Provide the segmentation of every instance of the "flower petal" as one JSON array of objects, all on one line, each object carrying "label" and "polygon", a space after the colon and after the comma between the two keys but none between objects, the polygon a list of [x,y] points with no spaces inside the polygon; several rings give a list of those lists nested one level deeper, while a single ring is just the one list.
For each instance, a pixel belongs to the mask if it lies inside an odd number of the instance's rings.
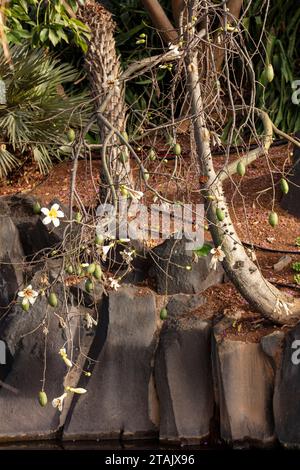
[{"label": "flower petal", "polygon": [[54,227],[58,227],[60,224],[60,222],[58,218],[53,218],[52,220]]},{"label": "flower petal", "polygon": [[52,210],[58,211],[59,209],[59,204],[56,203],[51,206],[51,210],[54,209]]},{"label": "flower petal", "polygon": [[49,213],[49,209],[47,208],[41,208],[41,212],[45,215],[47,216]]},{"label": "flower petal", "polygon": [[48,216],[44,218],[42,222],[43,222],[44,225],[46,225],[50,224],[52,220],[50,216]]},{"label": "flower petal", "polygon": [[64,217],[64,212],[60,210],[58,210],[57,213],[57,217],[62,218]]}]

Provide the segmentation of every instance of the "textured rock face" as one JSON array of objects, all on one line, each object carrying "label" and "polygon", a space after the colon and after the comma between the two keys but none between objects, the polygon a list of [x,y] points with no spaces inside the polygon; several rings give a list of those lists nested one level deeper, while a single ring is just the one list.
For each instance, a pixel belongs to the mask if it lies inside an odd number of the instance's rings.
[{"label": "textured rock face", "polygon": [[284,341],[282,359],[276,377],[276,381],[274,397],[274,413],[276,434],[280,442],[287,447],[295,447],[300,448],[300,403],[299,399],[300,381],[300,325],[298,325],[287,334]]},{"label": "textured rock face", "polygon": [[[155,378],[160,406],[160,439],[164,441],[180,441],[185,444],[193,444],[198,443],[205,437],[209,435],[211,421],[213,417],[214,399],[213,392],[210,351],[211,347],[211,324],[196,318],[181,320],[179,305],[184,303],[181,295],[180,303],[178,299],[169,302],[168,309],[170,318],[165,323],[162,329],[155,362]],[[173,314],[174,310],[178,313]]]},{"label": "textured rock face", "polygon": [[11,218],[18,231],[24,254],[29,258],[40,251],[53,246],[62,241],[64,227],[62,225],[55,229],[45,226],[42,222],[42,218],[38,215],[34,215],[33,208],[35,201],[32,197],[21,195],[2,197],[0,203],[0,214],[5,214]]},{"label": "textured rock face", "polygon": [[75,402],[64,431],[64,439],[75,439],[116,438],[120,436],[127,438],[151,437],[157,433],[157,402],[155,390],[153,384],[153,360],[158,337],[157,332],[158,323],[156,314],[155,295],[150,291],[129,286],[120,288],[118,292],[110,292],[108,302],[107,311],[102,311],[100,329],[108,331],[104,338],[95,338],[97,353],[95,357],[96,361],[92,375],[87,384],[88,394],[82,396]]},{"label": "textured rock face", "polygon": [[[0,339],[5,342],[7,351],[7,365],[0,367],[0,441],[41,439],[54,437],[63,421],[63,416],[51,404],[52,399],[61,395],[64,391],[64,385],[76,386],[79,377],[76,369],[68,375],[69,380],[65,381],[68,369],[59,354],[59,350],[65,346],[70,357],[72,344],[73,348],[73,362],[79,360],[79,338],[78,333],[80,324],[81,352],[87,353],[90,346],[84,347],[88,341],[82,327],[82,320],[86,310],[81,307],[71,307],[66,317],[66,309],[61,305],[54,309],[49,306],[46,297],[39,297],[28,312],[24,312],[18,304],[13,307],[1,323]],[[45,364],[45,389],[49,402],[46,408],[41,407],[38,401],[38,394],[41,389],[44,370]],[[57,294],[63,299],[62,291],[57,288]],[[66,326],[63,328],[59,318],[63,318]]]},{"label": "textured rock face", "polygon": [[[203,291],[212,285],[217,284],[223,281],[224,273],[220,263],[219,262],[216,271],[209,268],[210,260],[210,255],[205,257],[200,257],[197,263],[193,263],[193,255],[192,251],[186,251],[185,247],[187,242],[185,238],[178,240],[171,238],[153,249],[153,257],[155,262],[151,268],[150,274],[155,280],[158,293],[163,294],[169,294],[184,293],[191,294]],[[185,266],[192,266],[192,270],[187,270]]]},{"label": "textured rock face", "polygon": [[220,435],[225,441],[239,443],[253,441],[263,445],[270,443],[274,440],[274,429],[272,407],[274,380],[274,372],[268,356],[264,354],[260,343],[249,343],[228,339],[222,334],[228,324],[223,320],[214,327],[214,365],[217,381],[216,385],[220,410]]}]

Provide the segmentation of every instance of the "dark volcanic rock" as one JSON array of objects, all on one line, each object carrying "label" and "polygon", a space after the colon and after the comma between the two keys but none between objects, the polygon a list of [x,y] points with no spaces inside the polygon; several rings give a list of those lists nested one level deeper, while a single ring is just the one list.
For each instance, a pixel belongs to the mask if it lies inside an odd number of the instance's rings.
[{"label": "dark volcanic rock", "polygon": [[0,309],[0,317],[4,313],[4,309],[9,306],[10,302],[15,298],[18,291],[18,287],[23,283],[23,262],[24,254],[20,242],[18,232],[11,219],[11,218],[0,212],[1,221],[0,228]]},{"label": "dark volcanic rock", "polygon": [[274,399],[274,410],[275,428],[277,436],[280,442],[287,447],[295,447],[300,448],[300,403],[299,399],[300,381],[300,326],[299,324],[289,332],[288,332],[284,340],[282,358],[280,366],[276,376]]},{"label": "dark volcanic rock", "polygon": [[272,443],[274,439],[274,429],[272,409],[272,404],[274,381],[274,372],[268,357],[264,353],[260,344],[234,340],[226,337],[223,332],[229,325],[228,320],[223,320],[214,327],[214,364],[217,380],[218,402],[220,409],[220,428],[221,438],[228,442],[238,443],[245,445],[250,442],[263,446]]},{"label": "dark volcanic rock", "polygon": [[[155,298],[151,291],[126,285],[122,287],[116,292],[110,292],[107,311],[102,311],[98,330],[100,335],[96,337],[92,348],[98,348],[98,354],[92,374],[87,385],[88,393],[76,400],[65,427],[63,436],[65,440],[80,439],[117,438],[121,435],[126,438],[153,437],[157,431],[157,401],[153,381],[153,364],[154,354],[157,342],[157,324]],[[108,332],[103,336],[104,331]]]},{"label": "dark volcanic rock", "polygon": [[[199,258],[197,263],[193,262],[193,251],[186,251],[186,243],[188,242],[186,238],[178,240],[171,238],[152,250],[152,255],[154,260],[150,270],[150,274],[155,280],[158,293],[165,294],[169,294],[184,293],[191,294],[203,291],[212,285],[217,284],[223,281],[224,273],[221,264],[219,263],[216,271],[209,268],[211,255]],[[185,266],[191,266],[192,270],[187,270]]]},{"label": "dark volcanic rock", "polygon": [[168,305],[169,319],[165,321],[161,332],[159,344],[155,360],[155,380],[157,388],[160,406],[160,439],[164,441],[180,441],[186,444],[197,443],[209,434],[211,421],[213,417],[214,401],[211,366],[211,323],[194,317],[186,318],[182,316],[190,309],[202,304],[204,302],[200,298],[192,300],[190,296],[180,294],[171,299]]},{"label": "dark volcanic rock", "polygon": [[[62,423],[62,417],[57,409],[53,408],[51,404],[52,399],[62,395],[65,385],[77,386],[78,374],[71,371],[72,381],[64,384],[67,368],[58,351],[65,346],[70,357],[72,344],[73,348],[73,360],[77,361],[78,351],[78,326],[85,312],[80,308],[70,308],[66,317],[66,308],[61,305],[54,309],[49,306],[46,298],[40,296],[28,312],[24,312],[19,305],[15,305],[1,322],[0,339],[6,343],[8,364],[0,367],[0,441],[19,440],[25,440],[53,438]],[[45,375],[46,379],[45,388],[49,403],[44,409],[38,404],[38,394],[41,389],[45,358],[46,362]],[[62,327],[59,317],[63,319],[66,326]],[[62,291],[56,290],[62,300]],[[81,338],[84,338],[84,334],[81,330]]]},{"label": "dark volcanic rock", "polygon": [[18,230],[23,250],[26,256],[31,257],[46,248],[53,247],[62,241],[64,228],[62,223],[58,228],[54,228],[53,225],[46,226],[42,223],[43,215],[40,216],[33,213],[33,206],[36,201],[33,197],[22,195],[7,196],[0,199],[0,214],[5,215],[10,217]]}]

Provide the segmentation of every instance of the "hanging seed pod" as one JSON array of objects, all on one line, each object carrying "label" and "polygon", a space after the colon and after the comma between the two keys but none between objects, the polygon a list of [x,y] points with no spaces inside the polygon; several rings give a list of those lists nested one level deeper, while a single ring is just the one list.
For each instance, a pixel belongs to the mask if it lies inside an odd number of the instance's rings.
[{"label": "hanging seed pod", "polygon": [[81,276],[83,272],[82,268],[79,264],[76,269],[76,274],[79,276]]},{"label": "hanging seed pod", "polygon": [[70,128],[68,131],[67,136],[68,140],[70,143],[74,142],[76,135],[74,129]]},{"label": "hanging seed pod", "polygon": [[87,273],[89,274],[93,274],[95,270],[96,266],[95,263],[91,263],[87,268]]},{"label": "hanging seed pod", "polygon": [[48,298],[48,301],[49,305],[53,307],[53,308],[57,307],[58,303],[58,300],[56,294],[52,292],[52,294],[51,292]]},{"label": "hanging seed pod", "polygon": [[79,212],[77,212],[75,216],[75,219],[77,223],[80,223],[82,219],[82,214]]},{"label": "hanging seed pod", "polygon": [[40,391],[39,394],[38,398],[39,402],[39,404],[43,407],[45,407],[47,404],[48,400],[46,392],[42,391]]},{"label": "hanging seed pod", "polygon": [[74,266],[71,265],[67,266],[66,271],[66,272],[71,275],[72,273],[73,275],[74,269],[73,271],[73,267]]},{"label": "hanging seed pod", "polygon": [[150,176],[148,171],[146,170],[144,170],[143,175],[144,180],[147,181],[149,180]]},{"label": "hanging seed pod", "polygon": [[173,148],[174,153],[176,156],[180,156],[182,151],[181,146],[179,143],[176,143]]},{"label": "hanging seed pod", "polygon": [[243,162],[241,160],[239,163],[238,161],[237,167],[237,171],[238,175],[242,177],[244,176],[246,172],[246,168]]},{"label": "hanging seed pod", "polygon": [[287,194],[289,191],[289,185],[287,181],[285,181],[287,180],[283,178],[280,180],[280,184],[281,190],[283,193],[283,194]]},{"label": "hanging seed pod", "polygon": [[168,316],[168,313],[166,308],[165,307],[161,309],[160,314],[160,319],[162,320],[166,320]]},{"label": "hanging seed pod", "polygon": [[216,210],[216,214],[217,218],[219,221],[223,221],[225,219],[225,215],[224,211],[220,208],[218,207]]},{"label": "hanging seed pod", "polygon": [[87,279],[85,283],[85,288],[88,293],[91,293],[93,290],[93,282],[89,279]]},{"label": "hanging seed pod", "polygon": [[33,213],[39,215],[41,212],[41,204],[40,206],[39,202],[35,202],[33,205]]},{"label": "hanging seed pod", "polygon": [[120,187],[120,192],[123,197],[127,197],[128,195],[128,190],[123,186]]},{"label": "hanging seed pod", "polygon": [[266,69],[266,75],[268,82],[272,82],[274,78],[274,70],[272,64],[268,64],[267,68]]},{"label": "hanging seed pod", "polygon": [[148,153],[149,158],[151,161],[155,161],[156,159],[156,153],[154,149],[150,149],[149,154]]},{"label": "hanging seed pod", "polygon": [[93,274],[95,278],[99,280],[101,279],[103,274],[102,271],[101,267],[98,263],[97,265],[96,263],[94,272]]},{"label": "hanging seed pod", "polygon": [[273,228],[278,225],[278,216],[276,212],[272,211],[269,215],[269,223]]},{"label": "hanging seed pod", "polygon": [[119,159],[121,163],[126,164],[128,161],[128,156],[127,152],[123,151],[119,156]]},{"label": "hanging seed pod", "polygon": [[30,305],[28,299],[26,302],[22,302],[22,309],[26,312],[28,312],[30,308]]},{"label": "hanging seed pod", "polygon": [[97,234],[95,238],[95,244],[98,245],[102,245],[104,242],[104,237],[101,235]]},{"label": "hanging seed pod", "polygon": [[125,131],[124,131],[122,132],[121,133],[122,137],[124,138],[127,143],[129,139],[127,132]]}]

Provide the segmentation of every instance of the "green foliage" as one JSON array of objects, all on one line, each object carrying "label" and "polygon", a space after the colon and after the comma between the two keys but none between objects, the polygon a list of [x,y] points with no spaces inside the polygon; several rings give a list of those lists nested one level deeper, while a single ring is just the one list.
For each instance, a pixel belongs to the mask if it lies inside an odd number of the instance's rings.
[{"label": "green foliage", "polygon": [[32,155],[42,172],[47,172],[52,163],[52,159],[61,159],[66,153],[71,151],[67,136],[69,128],[82,128],[92,114],[88,95],[84,93],[78,93],[72,84],[79,78],[79,74],[71,65],[62,63],[56,58],[42,49],[29,49],[25,46],[12,46],[11,51],[14,66],[13,70],[8,66],[4,56],[0,56],[0,75],[5,83],[7,104],[0,107],[0,132],[2,144],[0,148],[0,177],[5,176],[15,166],[19,164],[24,156]]},{"label": "green foliage", "polygon": [[59,0],[51,0],[47,1],[41,0],[10,0],[6,13],[7,20],[6,25],[6,32],[8,41],[12,44],[22,44],[26,39],[34,47],[40,46],[55,47],[59,44],[74,43],[85,52],[87,49],[87,42],[90,35],[88,27],[72,15],[72,12],[76,13],[78,6],[76,1],[70,0],[63,2]]},{"label": "green foliage", "polygon": [[[266,18],[265,33],[261,33],[265,17],[267,3],[263,0],[256,0],[251,3],[248,15],[243,24],[248,31],[246,39],[246,44],[250,53],[254,53],[254,67],[258,81],[257,88],[257,106],[267,110],[273,122],[282,130],[286,132],[293,132],[300,129],[300,106],[292,103],[293,82],[299,78],[300,40],[299,32],[300,24],[300,10],[297,3],[292,0],[284,1],[280,0],[272,1]],[[274,79],[268,83],[266,70],[269,64],[272,64],[274,71]],[[257,53],[256,46],[259,42],[262,37],[262,42]]]},{"label": "green foliage", "polygon": [[296,238],[295,243],[296,246],[300,247],[300,236]]},{"label": "green foliage", "polygon": [[197,255],[197,256],[201,256],[203,257],[208,255],[212,249],[213,248],[211,244],[207,243],[204,243],[202,247],[197,249],[193,250]]},{"label": "green foliage", "polygon": [[300,262],[294,262],[292,265],[292,269],[297,272],[300,272]]},{"label": "green foliage", "polygon": [[295,276],[294,274],[294,280],[296,284],[300,285],[300,274],[296,274]]}]

